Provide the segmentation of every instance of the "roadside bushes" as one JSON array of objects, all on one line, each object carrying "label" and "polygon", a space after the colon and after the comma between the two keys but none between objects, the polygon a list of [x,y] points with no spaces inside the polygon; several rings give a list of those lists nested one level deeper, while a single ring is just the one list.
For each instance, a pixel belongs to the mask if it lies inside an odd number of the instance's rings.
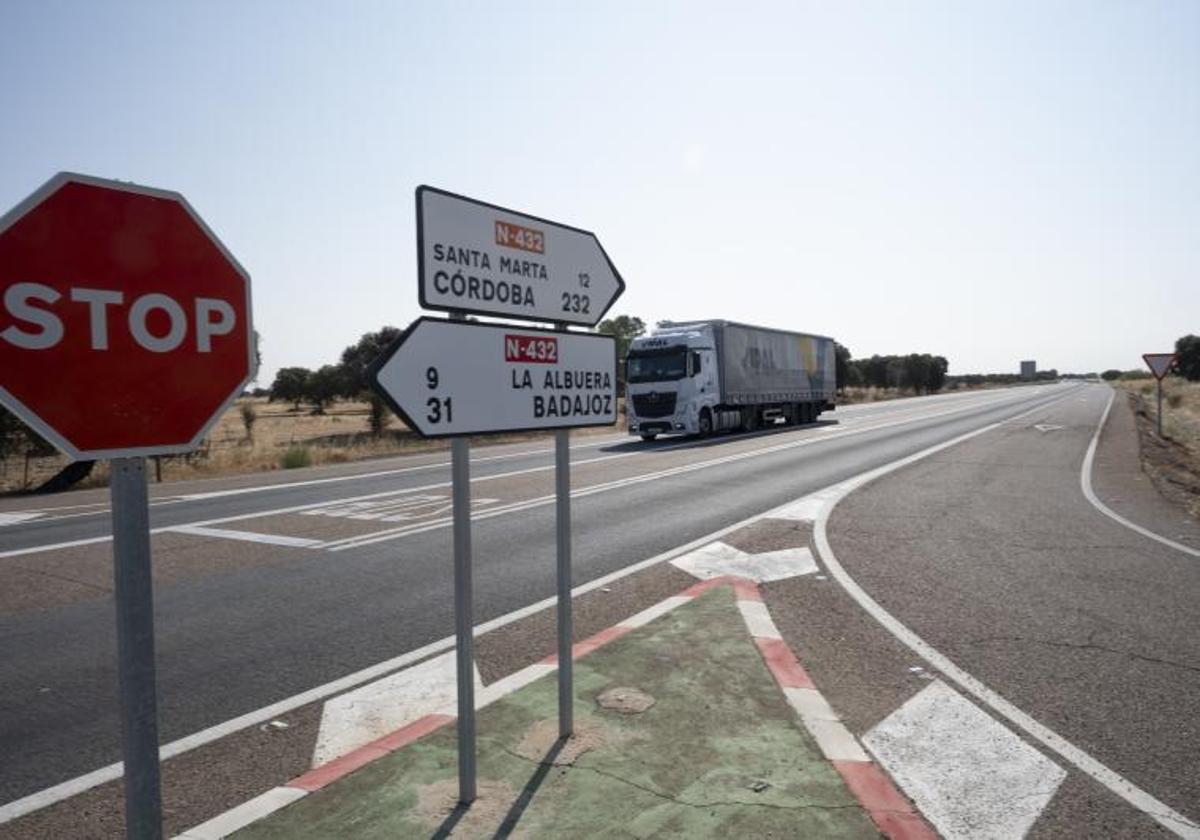
[{"label": "roadside bushes", "polygon": [[283,469],[291,469],[308,467],[312,465],[312,455],[309,447],[292,444],[284,453],[281,458],[281,465]]}]

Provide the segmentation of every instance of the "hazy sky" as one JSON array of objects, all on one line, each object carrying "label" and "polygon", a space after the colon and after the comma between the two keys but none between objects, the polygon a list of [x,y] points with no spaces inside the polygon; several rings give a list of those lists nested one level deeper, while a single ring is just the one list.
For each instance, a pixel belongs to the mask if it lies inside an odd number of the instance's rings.
[{"label": "hazy sky", "polygon": [[1140,366],[1139,353],[1171,349],[1176,336],[1200,330],[1200,2],[790,3],[228,3],[5,2],[0,3],[0,212],[65,168],[181,191],[253,275],[256,325],[264,339],[263,383],[281,366],[328,364],[363,332],[417,317],[413,189],[422,182],[596,231],[629,287],[613,311],[655,320],[718,317],[834,335],[857,356],[918,351],[945,354],[953,372],[1015,371],[1020,358],[1071,371]]}]

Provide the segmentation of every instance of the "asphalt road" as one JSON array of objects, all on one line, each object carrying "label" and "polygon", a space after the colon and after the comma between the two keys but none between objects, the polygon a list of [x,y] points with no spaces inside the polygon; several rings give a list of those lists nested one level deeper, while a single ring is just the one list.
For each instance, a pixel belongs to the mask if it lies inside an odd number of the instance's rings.
[{"label": "asphalt road", "polygon": [[[850,494],[835,510],[828,524],[830,544],[846,573],[896,620],[1007,701],[1125,779],[1194,821],[1200,821],[1200,722],[1200,637],[1195,633],[1200,570],[1195,558],[1122,527],[1089,504],[1080,489],[1080,467],[1112,391],[1089,385],[1031,415],[923,459]],[[768,588],[768,601],[820,685],[860,737],[927,685],[932,674],[909,669],[923,662],[848,598],[843,588],[805,579]],[[1031,836],[1165,837],[1161,827],[1051,751],[1047,754],[1071,773],[1036,823]],[[1170,539],[1200,545],[1200,527],[1136,480],[1136,446],[1125,405],[1117,402],[1110,425],[1123,435],[1106,435],[1097,454],[1098,470],[1133,460],[1122,486],[1108,480],[1097,482],[1103,498],[1135,521],[1156,523]]]},{"label": "asphalt road", "polygon": [[[161,739],[168,742],[452,634],[448,464],[443,452],[265,480],[250,478],[156,487],[153,510]],[[1078,386],[1046,386],[899,401],[842,409],[818,425],[700,441],[638,441],[579,437],[573,453],[574,582],[582,583],[707,534],[809,492],[1072,392]],[[119,760],[109,526],[104,495],[92,492],[57,498],[52,512],[27,499],[0,504],[0,513],[39,514],[0,528],[0,739],[7,758],[0,767],[0,804]],[[554,590],[554,526],[552,451],[544,442],[475,449],[473,469],[476,622],[485,621],[550,596]]]}]

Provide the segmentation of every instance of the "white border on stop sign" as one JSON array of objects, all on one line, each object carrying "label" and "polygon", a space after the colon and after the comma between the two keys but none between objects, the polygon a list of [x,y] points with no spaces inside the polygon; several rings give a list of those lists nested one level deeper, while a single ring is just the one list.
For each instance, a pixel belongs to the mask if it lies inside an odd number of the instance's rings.
[{"label": "white border on stop sign", "polygon": [[104,450],[78,450],[39,418],[0,384],[0,401],[40,435],[73,460],[86,460],[180,454],[194,450],[257,374],[257,355],[255,351],[251,283],[249,274],[200,216],[181,193],[129,182],[101,178],[74,172],[62,171],[54,175],[0,218],[0,235],[63,185],[74,182],[172,201],[179,204],[243,279],[245,294],[248,374],[204,423],[189,443],[170,446],[154,446]]}]

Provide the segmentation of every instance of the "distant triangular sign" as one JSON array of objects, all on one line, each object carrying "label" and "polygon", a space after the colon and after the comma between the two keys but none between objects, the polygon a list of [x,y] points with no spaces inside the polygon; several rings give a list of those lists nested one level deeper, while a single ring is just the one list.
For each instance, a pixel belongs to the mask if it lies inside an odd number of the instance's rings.
[{"label": "distant triangular sign", "polygon": [[1146,363],[1152,372],[1156,379],[1161,380],[1166,376],[1172,365],[1176,356],[1172,353],[1159,353],[1157,354],[1143,354],[1143,358]]}]

